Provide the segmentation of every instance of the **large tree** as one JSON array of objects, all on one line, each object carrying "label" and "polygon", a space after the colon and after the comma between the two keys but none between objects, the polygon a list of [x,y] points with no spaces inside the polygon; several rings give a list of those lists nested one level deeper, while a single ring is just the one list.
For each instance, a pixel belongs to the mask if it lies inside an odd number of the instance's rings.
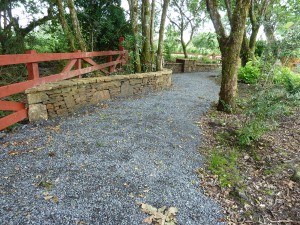
[{"label": "large tree", "polygon": [[223,111],[229,111],[235,108],[235,102],[237,91],[237,74],[239,63],[239,57],[244,34],[245,30],[246,20],[250,5],[251,0],[223,0],[227,2],[223,2],[227,9],[227,14],[230,27],[230,31],[226,32],[226,30],[222,22],[220,13],[219,12],[219,1],[215,0],[206,0],[207,9],[212,21],[216,32],[218,36],[218,40],[222,56],[222,76],[221,87],[219,95],[219,101],[217,109]]},{"label": "large tree", "polygon": [[76,10],[74,5],[74,1],[72,0],[67,0],[68,8],[69,8],[72,25],[73,31],[75,35],[77,42],[80,48],[80,50],[85,51],[87,50],[85,41],[82,35],[81,30],[78,19]]},{"label": "large tree", "polygon": [[264,20],[265,15],[268,7],[269,6],[271,1],[269,0],[252,0],[249,12],[250,23],[249,25],[250,35],[249,39],[247,36],[247,32],[244,32],[243,41],[241,51],[241,60],[242,66],[246,66],[247,62],[255,60],[255,53],[256,41],[259,30]]},{"label": "large tree", "polygon": [[160,27],[159,32],[158,48],[157,53],[156,68],[158,71],[162,70],[162,59],[164,40],[165,22],[166,20],[167,12],[170,1],[171,0],[164,0],[163,5],[161,19]]},{"label": "large tree", "polygon": [[162,12],[160,24],[160,29],[158,45],[157,58],[156,62],[161,66],[153,65],[154,59],[153,61],[154,41],[154,18],[156,5],[152,0],[152,5],[150,4],[150,0],[144,0],[140,1],[134,0],[128,0],[130,12],[130,18],[132,29],[133,34],[134,50],[134,54],[135,68],[136,72],[144,72],[151,71],[154,69],[162,70],[161,65],[163,46],[164,29],[167,11],[169,4],[169,0],[164,0],[162,7]]},{"label": "large tree", "polygon": [[141,58],[142,70],[145,72],[150,71],[152,70],[151,66],[152,62],[151,53],[151,44],[150,40],[154,37],[151,37],[151,17],[150,0],[142,0],[141,11],[141,18],[142,38],[142,47]]},{"label": "large tree", "polygon": [[69,47],[73,52],[75,49],[75,42],[74,37],[68,24],[66,19],[65,14],[64,6],[62,0],[56,0],[55,2],[58,9],[59,20],[62,28],[63,30],[69,45]]},{"label": "large tree", "polygon": [[134,54],[134,59],[135,71],[139,73],[141,72],[141,63],[139,51],[139,37],[138,18],[138,13],[139,9],[138,4],[138,0],[128,0],[129,7],[130,11],[130,19],[133,36]]},{"label": "large tree", "polygon": [[300,8],[298,0],[287,0],[287,4],[282,4],[281,0],[274,0],[273,6],[267,10],[266,17],[264,24],[265,31],[267,38],[268,43],[267,48],[264,52],[264,55],[271,64],[275,63],[277,59],[280,59],[283,64],[288,65],[293,62],[293,58],[299,58],[300,54],[300,24],[299,20]]},{"label": "large tree", "polygon": [[130,33],[130,24],[126,20],[124,11],[121,7],[121,0],[109,0],[111,1],[103,0],[92,1],[80,0],[76,0],[75,4],[77,8],[82,10],[77,11],[78,19],[81,25],[81,29],[86,41],[88,49],[92,51],[107,50],[113,50],[117,49],[120,36],[124,37]]},{"label": "large tree", "polygon": [[[0,22],[0,48],[2,54],[17,53],[24,53],[26,47],[25,44],[25,37],[32,31],[37,27],[44,24],[55,17],[53,13],[53,7],[52,2],[42,1],[37,4],[32,1],[26,1],[22,2],[15,0],[2,0],[0,6],[0,17],[3,22],[4,23]],[[13,14],[13,9],[17,8],[21,2],[28,14],[31,14],[33,19],[28,21],[27,25],[25,26],[20,25],[19,16]],[[47,14],[37,19],[34,15],[38,13],[42,13],[39,7],[41,5],[48,8]]]},{"label": "large tree", "polygon": [[[203,9],[201,5],[201,1],[195,0],[172,0],[170,4],[170,8],[171,8],[169,15],[168,13],[168,18],[174,27],[180,34],[180,39],[185,58],[188,58],[187,49],[188,46],[191,42],[194,35],[200,27],[200,23],[204,20],[205,16],[202,12],[203,12]],[[185,40],[185,37],[188,32],[189,34],[188,40]]]}]

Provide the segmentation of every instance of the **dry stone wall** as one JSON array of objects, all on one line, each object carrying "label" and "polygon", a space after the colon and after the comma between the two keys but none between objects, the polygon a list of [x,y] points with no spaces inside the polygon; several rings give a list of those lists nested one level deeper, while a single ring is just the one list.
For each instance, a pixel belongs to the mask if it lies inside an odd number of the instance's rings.
[{"label": "dry stone wall", "polygon": [[119,75],[108,77],[86,78],[67,80],[46,84],[29,89],[26,90],[27,98],[29,107],[28,114],[30,121],[45,120],[51,117],[54,117],[66,115],[86,105],[92,105],[104,100],[119,97],[124,97],[142,94],[151,91],[158,91],[167,88],[171,86],[171,79],[172,71],[167,69],[163,70],[164,71],[127,75]]},{"label": "dry stone wall", "polygon": [[169,62],[164,65],[165,68],[170,69],[174,72],[172,73],[179,73],[198,72],[207,72],[218,69],[222,65],[218,64],[208,64],[200,63],[195,60],[189,59],[176,59],[176,63],[169,63]]}]

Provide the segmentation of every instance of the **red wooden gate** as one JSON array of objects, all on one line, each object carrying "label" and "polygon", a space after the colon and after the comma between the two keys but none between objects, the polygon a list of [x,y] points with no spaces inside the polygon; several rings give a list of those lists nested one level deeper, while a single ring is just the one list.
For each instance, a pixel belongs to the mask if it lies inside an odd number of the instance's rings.
[{"label": "red wooden gate", "polygon": [[[49,53],[39,54],[32,50],[27,51],[26,54],[4,55],[0,55],[0,66],[19,64],[26,64],[28,72],[28,80],[26,81],[0,87],[0,111],[13,111],[15,112],[0,119],[0,130],[2,130],[9,126],[27,118],[27,109],[25,103],[6,101],[1,98],[3,98],[18,93],[22,92],[29,88],[39,85],[62,80],[74,77],[79,77],[83,74],[98,70],[100,70],[106,74],[109,74],[115,71],[117,65],[125,64],[128,53],[128,51],[119,46],[120,51],[85,52],[77,51],[73,53]],[[62,72],[50,75],[40,78],[38,62],[43,62],[57,60],[65,60],[69,60]],[[107,57],[107,63],[98,64],[90,58],[93,57],[98,57],[103,56]],[[82,60],[91,66],[83,68],[82,65]],[[118,56],[114,61],[113,56]],[[108,71],[104,69],[108,67]],[[75,67],[74,71],[71,69]],[[120,39],[121,42],[124,39]]]}]

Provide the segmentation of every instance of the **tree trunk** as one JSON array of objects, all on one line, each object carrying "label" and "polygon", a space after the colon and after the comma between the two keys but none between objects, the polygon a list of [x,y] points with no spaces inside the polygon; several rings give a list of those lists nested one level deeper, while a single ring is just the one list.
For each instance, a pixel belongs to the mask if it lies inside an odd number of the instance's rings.
[{"label": "tree trunk", "polygon": [[249,41],[247,39],[246,34],[244,34],[243,42],[241,52],[242,66],[245,66],[247,62],[251,61],[255,61],[255,53],[256,41],[259,29],[266,14],[267,9],[271,1],[267,0],[263,0],[260,2],[256,2],[252,0],[251,3],[249,10],[249,16],[251,24],[251,33]]},{"label": "tree trunk", "polygon": [[130,16],[131,24],[134,40],[134,58],[135,72],[140,73],[141,71],[141,63],[139,50],[138,35],[138,24],[137,20],[138,14],[138,1],[136,0],[128,0],[130,11]]},{"label": "tree trunk", "polygon": [[240,56],[241,60],[241,64],[243,68],[244,67],[250,59],[249,60],[250,56],[249,41],[247,37],[246,38],[246,33],[244,33],[242,45]]},{"label": "tree trunk", "polygon": [[187,47],[183,40],[182,39],[181,43],[184,55],[184,58],[188,58],[187,49]]},{"label": "tree trunk", "polygon": [[59,19],[63,30],[68,42],[70,48],[73,52],[75,49],[74,36],[72,34],[66,20],[62,0],[57,0],[56,3],[58,8],[59,14]]},{"label": "tree trunk", "polygon": [[265,16],[264,27],[264,31],[266,35],[268,44],[273,44],[276,40],[274,33],[275,33],[275,27],[272,23],[270,17],[271,19],[271,12],[267,12]]},{"label": "tree trunk", "polygon": [[142,68],[143,72],[147,72],[152,70],[151,65],[151,61],[150,42],[150,27],[151,23],[150,18],[150,4],[149,0],[142,0],[142,31],[143,41],[141,58],[142,64]]},{"label": "tree trunk", "polygon": [[151,7],[151,17],[150,22],[151,20],[150,31],[150,39],[151,55],[151,67],[152,69],[155,62],[155,50],[153,36],[154,38],[154,31],[155,15],[155,0],[152,0]]},{"label": "tree trunk", "polygon": [[222,58],[222,76],[221,87],[219,95],[219,102],[217,108],[217,110],[230,112],[230,111],[236,107],[235,103],[237,91],[237,78],[239,55],[238,46],[233,46],[233,43],[239,40],[232,40],[232,42],[226,46],[221,48]]},{"label": "tree trunk", "polygon": [[220,48],[222,55],[222,78],[221,87],[219,95],[219,101],[217,109],[221,111],[225,111],[229,112],[235,108],[235,103],[237,91],[237,74],[239,59],[240,52],[244,34],[247,15],[250,5],[250,0],[236,0],[234,11],[231,15],[230,10],[227,10],[228,16],[230,19],[230,24],[231,28],[229,37],[226,34],[226,32],[222,23],[221,16],[218,11],[218,4],[217,0],[206,0],[206,6],[211,18],[218,36],[218,40]]},{"label": "tree trunk", "polygon": [[156,65],[157,71],[161,71],[162,69],[162,60],[164,45],[163,46],[164,40],[164,36],[165,24],[167,13],[168,8],[170,0],[164,0],[163,5],[162,13],[161,18],[159,34],[158,46],[157,55],[157,61]]},{"label": "tree trunk", "polygon": [[80,50],[84,51],[88,50],[86,48],[86,44],[84,40],[80,29],[79,22],[78,20],[76,11],[73,0],[67,0],[69,11],[70,9],[70,13],[72,24],[73,30],[75,34],[75,36],[79,45],[80,49]]},{"label": "tree trunk", "polygon": [[252,30],[250,38],[250,40],[247,39],[246,34],[247,33],[244,33],[242,46],[241,51],[241,56],[240,54],[241,59],[241,63],[242,67],[246,66],[246,64],[250,61],[255,61],[255,55],[256,41],[259,29],[260,25],[259,27],[257,24],[252,24]]}]

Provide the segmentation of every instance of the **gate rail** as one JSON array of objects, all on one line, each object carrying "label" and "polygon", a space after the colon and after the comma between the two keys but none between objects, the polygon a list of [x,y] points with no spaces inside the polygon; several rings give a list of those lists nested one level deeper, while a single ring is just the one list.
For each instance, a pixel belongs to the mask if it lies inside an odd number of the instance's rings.
[{"label": "gate rail", "polygon": [[[0,111],[13,111],[13,113],[0,119],[0,131],[28,117],[26,105],[24,103],[1,100],[2,98],[25,91],[26,89],[34,87],[38,85],[59,81],[74,77],[80,77],[84,74],[99,70],[103,72],[107,75],[115,71],[117,65],[125,64],[128,55],[128,51],[123,49],[120,44],[119,51],[84,52],[78,50],[72,53],[46,53],[40,54],[33,50],[29,50],[24,54],[0,55],[0,66],[4,66],[18,64],[26,64],[28,72],[28,80],[21,82],[3,86],[0,87]],[[62,72],[56,74],[52,74],[44,77],[40,77],[38,63],[41,62],[53,61],[55,60],[69,60]],[[98,56],[107,57],[107,62],[105,63],[99,64],[92,60],[91,57],[100,57]],[[82,68],[82,60],[91,66]],[[117,56],[116,60],[113,60],[113,56]],[[124,39],[120,39],[121,43]],[[72,70],[73,66],[76,69]],[[108,70],[104,69],[108,67]]]}]

